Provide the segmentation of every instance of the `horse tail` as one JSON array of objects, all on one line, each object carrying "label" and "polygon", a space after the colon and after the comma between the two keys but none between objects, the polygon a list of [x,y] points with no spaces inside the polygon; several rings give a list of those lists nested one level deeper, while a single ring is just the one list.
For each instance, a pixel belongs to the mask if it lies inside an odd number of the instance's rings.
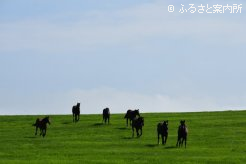
[{"label": "horse tail", "polygon": [[129,113],[128,110],[124,117],[125,118],[129,118]]},{"label": "horse tail", "polygon": [[75,112],[75,107],[73,105],[72,110],[73,115]]}]

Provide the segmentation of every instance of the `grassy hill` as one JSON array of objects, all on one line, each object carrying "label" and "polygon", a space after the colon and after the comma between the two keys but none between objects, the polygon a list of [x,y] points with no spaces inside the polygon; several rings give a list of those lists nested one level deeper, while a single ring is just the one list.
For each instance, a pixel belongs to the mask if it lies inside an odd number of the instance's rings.
[{"label": "grassy hill", "polygon": [[[145,125],[143,129],[143,135],[139,138],[131,138],[131,127],[126,128],[126,123],[123,118],[125,114],[115,114],[111,116],[111,125],[102,125],[102,115],[81,115],[80,123],[73,123],[71,115],[51,115],[51,124],[48,128],[46,138],[34,135],[34,127],[31,126],[35,121],[38,116],[0,116],[0,163],[101,163],[161,163],[180,163],[184,164],[189,163],[236,163],[246,163],[246,111],[227,111],[225,112],[178,113],[144,113],[141,115],[145,117]],[[176,148],[177,128],[181,119],[185,119],[189,130],[187,148]],[[157,145],[156,124],[165,119],[169,119],[169,137],[165,146]]]}]

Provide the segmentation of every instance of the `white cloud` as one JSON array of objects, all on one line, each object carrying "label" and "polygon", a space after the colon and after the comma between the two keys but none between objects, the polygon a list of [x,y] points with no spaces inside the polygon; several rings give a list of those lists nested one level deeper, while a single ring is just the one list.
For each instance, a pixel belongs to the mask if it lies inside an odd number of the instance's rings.
[{"label": "white cloud", "polygon": [[[27,97],[12,97],[12,103],[5,102],[5,97],[1,99],[1,104],[0,114],[66,114],[70,114],[72,106],[78,102],[82,103],[81,104],[81,114],[100,114],[103,108],[108,107],[111,109],[111,113],[125,113],[129,109],[140,109],[141,113],[152,112],[183,112],[202,111],[223,110],[236,109],[240,109],[240,107],[230,106],[225,107],[218,104],[216,99],[203,97],[172,97],[164,95],[158,94],[151,95],[119,90],[108,88],[98,88],[100,89],[86,90],[76,90],[70,91],[66,93],[55,93],[53,94],[49,93],[45,94],[34,95]],[[242,99],[243,102],[246,99]]]}]

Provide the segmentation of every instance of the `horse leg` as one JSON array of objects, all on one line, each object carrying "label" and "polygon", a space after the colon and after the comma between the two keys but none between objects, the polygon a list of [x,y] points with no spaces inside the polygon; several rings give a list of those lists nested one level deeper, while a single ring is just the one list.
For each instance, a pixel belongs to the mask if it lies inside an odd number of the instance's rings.
[{"label": "horse leg", "polygon": [[47,128],[43,129],[43,137],[45,137],[46,133],[46,129]]},{"label": "horse leg", "polygon": [[36,125],[36,130],[35,135],[37,135],[37,133],[38,127]]},{"label": "horse leg", "polygon": [[134,136],[134,127],[132,127],[132,139]]},{"label": "horse leg", "polygon": [[40,127],[40,137],[42,135],[43,131]]},{"label": "horse leg", "polygon": [[73,123],[75,121],[74,118],[74,113],[73,116]]},{"label": "horse leg", "polygon": [[157,131],[157,137],[158,135],[157,139],[158,137],[158,144],[157,142],[158,146],[160,144],[159,141],[159,133]]},{"label": "horse leg", "polygon": [[162,140],[162,145],[164,145],[164,136],[165,135],[161,134]]},{"label": "horse leg", "polygon": [[180,147],[180,137],[178,136],[177,140],[176,147]]},{"label": "horse leg", "polygon": [[166,134],[165,139],[165,145],[168,137],[168,134]]},{"label": "horse leg", "polygon": [[79,120],[79,115],[76,115],[76,122],[80,121]]},{"label": "horse leg", "polygon": [[184,142],[185,140],[185,149],[186,147],[186,142],[187,138],[185,136]]},{"label": "horse leg", "polygon": [[126,118],[127,128],[128,126],[128,118]]},{"label": "horse leg", "polygon": [[183,147],[184,138],[182,138],[181,143],[181,147]]},{"label": "horse leg", "polygon": [[43,129],[43,138],[45,135],[46,131],[47,130]]},{"label": "horse leg", "polygon": [[177,138],[176,148],[177,146],[178,148],[178,142],[179,138]]}]

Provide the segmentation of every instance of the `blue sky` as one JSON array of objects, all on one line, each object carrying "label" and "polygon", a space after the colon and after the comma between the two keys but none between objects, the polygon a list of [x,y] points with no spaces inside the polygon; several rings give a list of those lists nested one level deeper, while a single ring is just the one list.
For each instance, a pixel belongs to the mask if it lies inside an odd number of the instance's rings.
[{"label": "blue sky", "polygon": [[[246,103],[246,68],[245,64],[246,58],[246,16],[243,1],[190,1],[185,2],[181,1],[143,0],[130,1],[96,0],[74,1],[27,1],[2,0],[0,6],[0,114],[66,114],[71,113],[71,106],[81,101],[81,113],[101,113],[103,108],[109,107],[112,113],[122,113],[129,109],[139,109],[143,112],[175,112],[198,111],[231,110],[238,110],[245,109]],[[242,4],[242,12],[232,14],[228,13],[220,14],[178,13],[182,3],[188,9],[189,3],[194,3],[196,7],[202,4],[211,6],[218,4],[225,5]],[[175,5],[175,10],[172,14],[167,11],[168,5]]]}]

